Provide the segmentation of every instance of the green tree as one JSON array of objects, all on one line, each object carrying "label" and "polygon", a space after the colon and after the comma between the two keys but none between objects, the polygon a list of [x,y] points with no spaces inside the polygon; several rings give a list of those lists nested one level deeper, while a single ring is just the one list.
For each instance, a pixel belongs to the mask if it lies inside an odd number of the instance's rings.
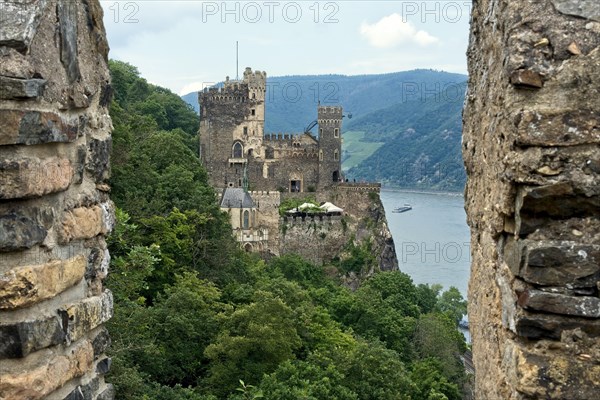
[{"label": "green tree", "polygon": [[220,333],[214,342],[206,348],[205,354],[211,362],[208,376],[205,381],[208,387],[216,393],[222,396],[232,392],[241,378],[246,382],[259,382],[263,374],[273,372],[280,363],[294,358],[294,351],[300,347],[301,340],[296,331],[293,310],[280,299],[267,292],[258,291],[255,295],[255,302],[240,307],[230,314],[222,315],[224,329]]},{"label": "green tree", "polygon": [[467,301],[462,296],[459,290],[452,285],[448,290],[443,292],[439,297],[436,306],[437,310],[447,315],[458,325],[463,316],[467,314]]},{"label": "green tree", "polygon": [[461,397],[457,384],[449,382],[440,370],[440,362],[434,359],[425,359],[414,363],[409,377],[416,387],[412,397],[415,400],[459,400]]},{"label": "green tree", "polygon": [[464,337],[457,329],[453,321],[446,314],[430,313],[421,316],[417,322],[413,338],[417,354],[422,359],[434,358],[439,361],[439,371],[443,373],[448,380],[458,383],[462,382],[464,378],[464,367],[460,357],[466,350],[466,345]]}]

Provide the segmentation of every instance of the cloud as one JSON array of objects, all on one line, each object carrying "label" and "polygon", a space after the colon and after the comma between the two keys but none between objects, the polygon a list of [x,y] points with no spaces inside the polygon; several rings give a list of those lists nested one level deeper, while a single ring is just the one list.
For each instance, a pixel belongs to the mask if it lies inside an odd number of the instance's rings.
[{"label": "cloud", "polygon": [[192,92],[202,91],[205,88],[211,86],[211,85],[204,82],[194,82],[187,84],[180,89],[179,91],[179,95],[182,96]]},{"label": "cloud", "polygon": [[419,30],[409,21],[404,21],[402,16],[398,13],[394,13],[384,17],[374,24],[362,23],[360,29],[360,33],[366,38],[372,46],[380,48],[390,48],[405,43],[414,43],[420,46],[425,46],[439,42],[439,39],[431,35],[427,32],[423,30]]}]

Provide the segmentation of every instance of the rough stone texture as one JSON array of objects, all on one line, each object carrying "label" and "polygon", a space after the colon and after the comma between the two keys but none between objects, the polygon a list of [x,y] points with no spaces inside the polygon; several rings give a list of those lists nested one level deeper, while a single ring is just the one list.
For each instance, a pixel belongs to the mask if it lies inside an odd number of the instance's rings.
[{"label": "rough stone texture", "polygon": [[76,304],[71,305],[63,309],[57,311],[62,316],[63,324],[63,329],[66,333],[68,341],[75,341],[86,335],[90,331],[107,321],[112,317],[113,309],[113,300],[112,293],[107,290],[101,295],[96,297],[88,298]]},{"label": "rough stone texture", "polygon": [[3,173],[0,176],[0,200],[14,198],[24,198],[41,196],[47,194],[65,190],[69,187],[73,176],[73,170],[70,160],[63,158],[52,157],[43,159],[29,159],[23,158],[16,160],[0,160],[0,171]]},{"label": "rough stone texture", "polygon": [[50,394],[70,380],[81,376],[93,367],[93,350],[90,341],[82,341],[71,346],[70,351],[60,354],[54,350],[41,351],[26,360],[28,369],[24,372],[19,362],[15,360],[4,360],[0,366],[0,397],[7,399],[41,399]]},{"label": "rough stone texture", "polygon": [[82,255],[69,260],[58,260],[41,265],[21,267],[12,270],[0,276],[0,310],[13,309],[31,305],[38,302],[55,296],[78,282],[83,278],[86,267],[86,258]]},{"label": "rough stone texture", "polygon": [[74,1],[66,0],[0,0],[0,260],[0,399],[63,399],[73,393],[74,398],[114,399],[114,388],[104,382],[103,374],[109,365],[103,354],[110,341],[102,325],[112,316],[112,295],[102,287],[110,258],[106,249],[105,236],[114,226],[113,206],[108,197],[109,159],[112,126],[108,111],[111,92],[102,8],[97,0]]},{"label": "rough stone texture", "polygon": [[600,178],[600,25],[598,21],[600,6],[597,1],[545,0],[534,2],[516,2],[505,0],[483,0],[474,3],[468,54],[469,82],[464,111],[463,156],[468,176],[465,194],[468,223],[471,229],[472,269],[469,291],[469,315],[473,345],[473,359],[476,371],[475,397],[483,399],[588,399],[597,397],[600,324],[599,320]]},{"label": "rough stone texture", "polygon": [[2,1],[0,4],[0,25],[3,29],[0,29],[0,46],[6,46],[13,47],[21,51],[26,51],[30,45],[31,41],[37,30],[42,13],[44,12],[48,1],[44,0],[38,1]]},{"label": "rough stone texture", "polygon": [[53,113],[43,111],[29,110],[25,111],[5,109],[0,111],[0,120],[4,121],[0,128],[0,145],[17,144],[37,144],[57,142],[72,142],[77,139],[79,132],[79,121],[74,120],[68,116],[63,116]]},{"label": "rough stone texture", "polygon": [[43,89],[46,81],[42,79],[25,79],[0,76],[0,99],[4,100],[17,99],[37,98],[43,94]]},{"label": "rough stone texture", "polygon": [[31,209],[22,212],[12,210],[0,216],[0,251],[13,251],[27,249],[42,242],[45,238],[47,234],[47,230],[39,220],[37,210]]},{"label": "rough stone texture", "polygon": [[15,324],[0,325],[0,359],[5,358],[22,358],[34,351],[64,343],[65,335],[60,318],[56,315],[51,317],[43,318],[37,320],[20,322]]}]

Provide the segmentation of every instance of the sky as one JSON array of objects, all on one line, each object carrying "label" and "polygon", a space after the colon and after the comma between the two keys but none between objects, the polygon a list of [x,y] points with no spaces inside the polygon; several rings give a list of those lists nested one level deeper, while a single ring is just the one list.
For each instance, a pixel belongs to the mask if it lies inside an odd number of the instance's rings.
[{"label": "sky", "polygon": [[366,0],[340,1],[195,1],[138,0],[134,1],[101,1],[110,49],[109,57],[127,62],[137,67],[144,78],[154,84],[166,87],[181,95],[204,88],[229,77],[236,79],[236,40],[238,43],[239,73],[240,77],[245,67],[266,71],[268,76],[328,74],[360,75],[403,71],[420,68],[428,68],[466,74],[466,52],[471,1],[370,1]]}]

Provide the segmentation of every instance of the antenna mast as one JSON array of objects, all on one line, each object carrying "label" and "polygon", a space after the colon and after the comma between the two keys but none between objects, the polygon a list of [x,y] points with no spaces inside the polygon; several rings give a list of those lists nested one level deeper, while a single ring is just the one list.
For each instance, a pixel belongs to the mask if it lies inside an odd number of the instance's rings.
[{"label": "antenna mast", "polygon": [[239,80],[239,73],[238,64],[239,66],[238,59],[238,41],[236,41],[236,80]]}]

